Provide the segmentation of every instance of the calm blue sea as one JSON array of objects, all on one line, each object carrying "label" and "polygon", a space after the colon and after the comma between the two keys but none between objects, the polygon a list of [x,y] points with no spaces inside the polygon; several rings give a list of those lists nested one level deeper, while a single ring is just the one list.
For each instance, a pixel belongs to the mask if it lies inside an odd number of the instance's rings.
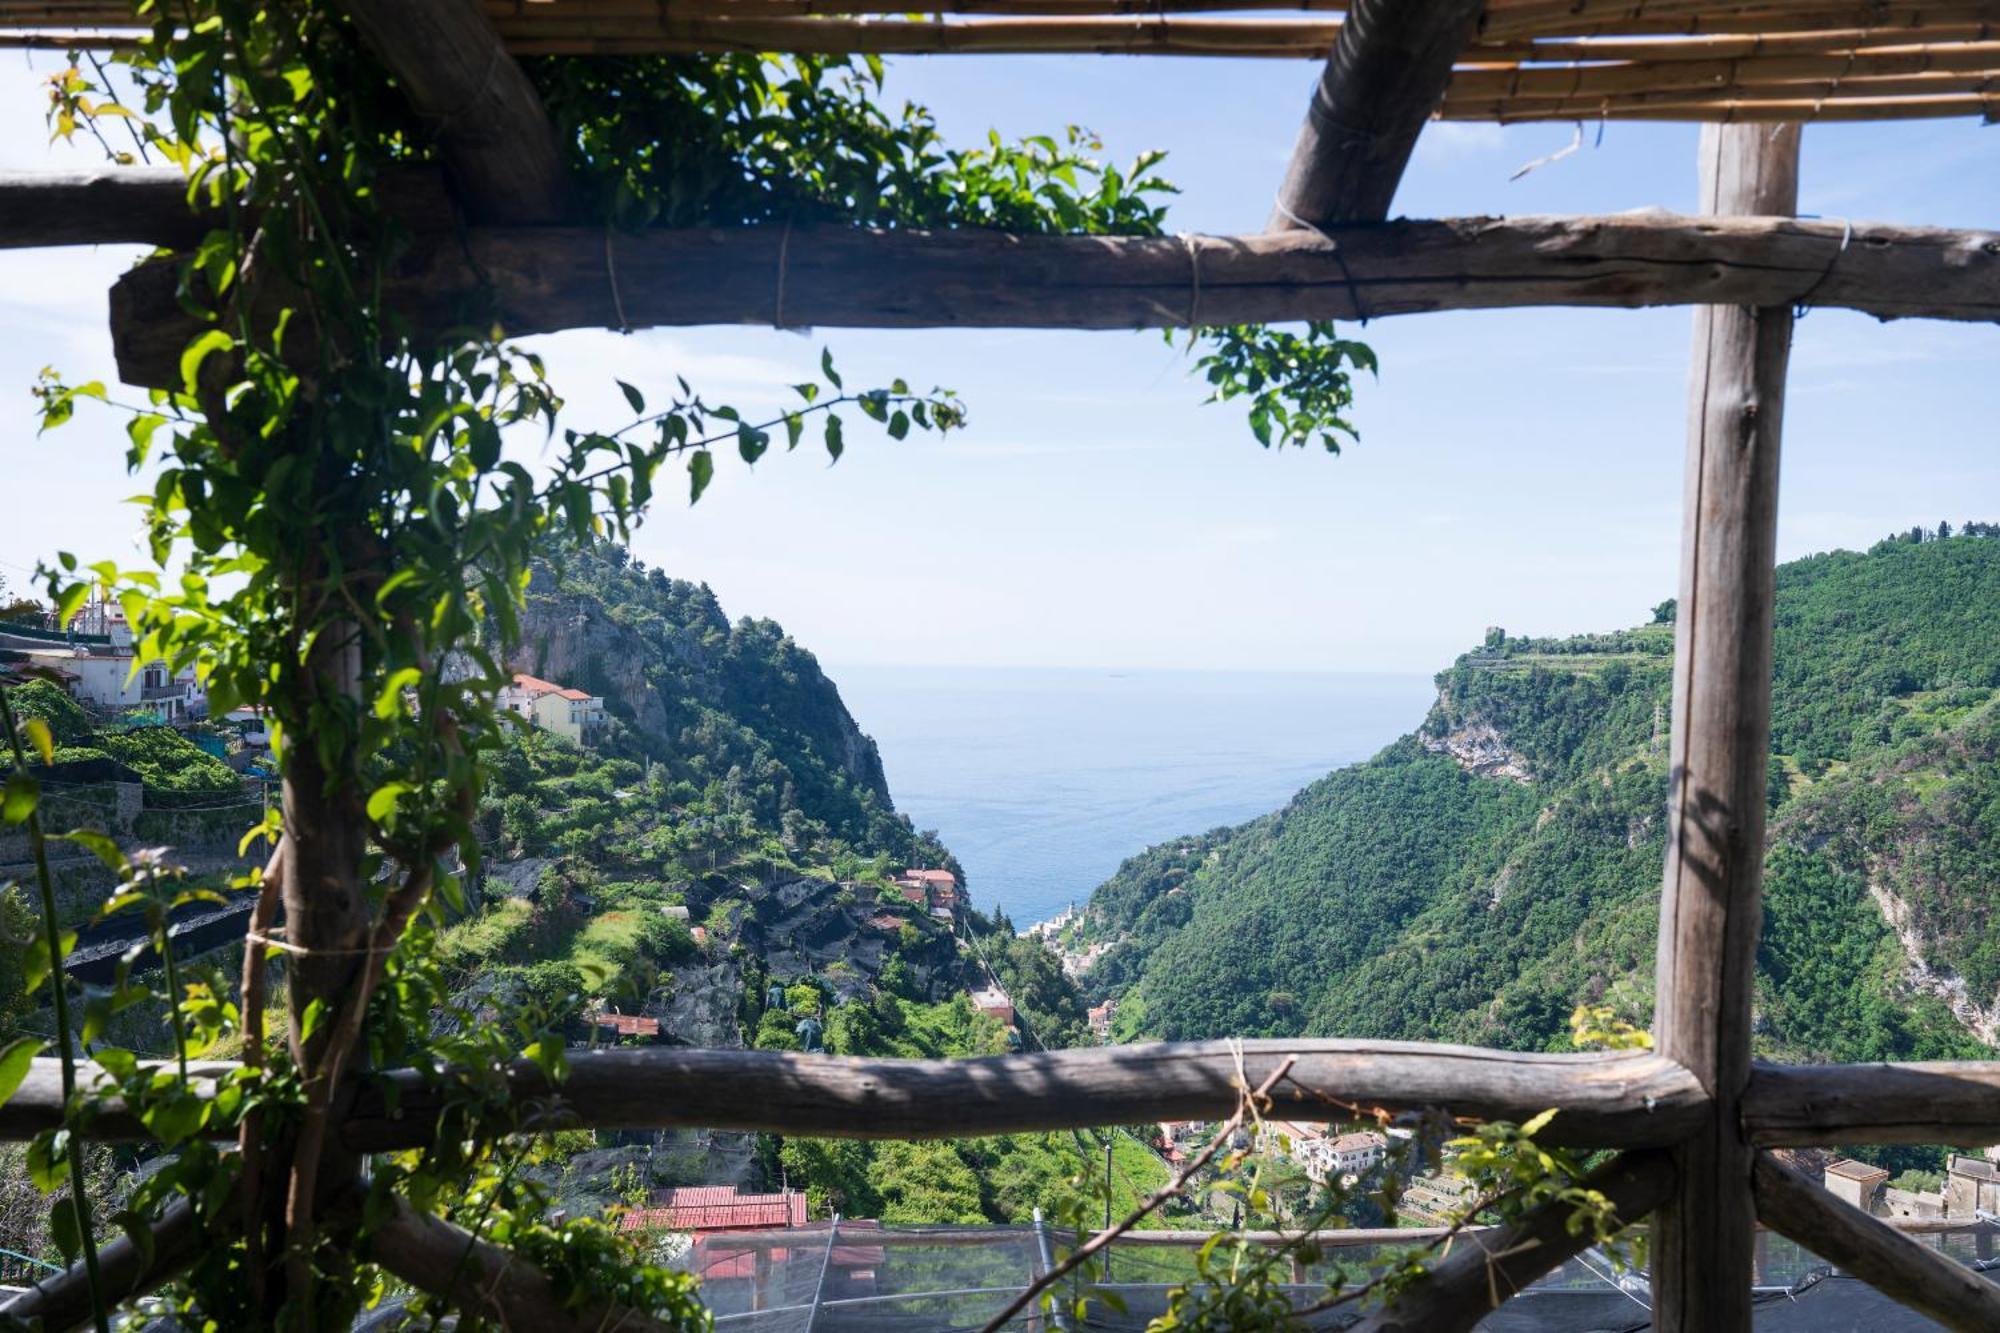
[{"label": "calm blue sea", "polygon": [[885,667],[830,668],[853,715],[880,745],[893,799],[922,828],[935,828],[964,865],[972,898],[983,909],[1003,907],[1021,929],[1083,899],[1128,856],[1168,837],[1240,822],[1277,808],[1301,787],[1330,770],[1367,757],[1420,722],[1435,692],[1429,676],[1415,675]]}]

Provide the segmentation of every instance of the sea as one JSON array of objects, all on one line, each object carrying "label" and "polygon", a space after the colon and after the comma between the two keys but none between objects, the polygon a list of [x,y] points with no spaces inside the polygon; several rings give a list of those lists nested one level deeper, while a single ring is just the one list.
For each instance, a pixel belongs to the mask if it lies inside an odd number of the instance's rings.
[{"label": "sea", "polygon": [[1167,838],[1242,822],[1278,808],[1302,787],[1334,769],[1366,758],[1420,723],[1436,692],[1428,675],[862,666],[829,667],[853,716],[879,745],[894,803],[921,828],[934,829],[963,865],[972,901],[983,910],[1003,909],[1019,930],[1081,902],[1129,856]]}]

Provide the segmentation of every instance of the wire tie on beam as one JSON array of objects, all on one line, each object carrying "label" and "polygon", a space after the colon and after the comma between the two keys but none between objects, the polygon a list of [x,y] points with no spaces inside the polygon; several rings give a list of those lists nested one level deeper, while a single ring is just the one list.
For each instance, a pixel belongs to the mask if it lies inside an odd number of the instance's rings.
[{"label": "wire tie on beam", "polygon": [[1343,246],[1321,226],[1295,213],[1280,198],[1274,201],[1274,210],[1298,228],[1313,232],[1325,242],[1340,271],[1348,292],[1356,321],[1365,328],[1370,317],[1364,305],[1357,284],[1346,261]]},{"label": "wire tie on beam", "polygon": [[611,223],[607,221],[604,230],[604,255],[607,280],[617,321],[617,331],[628,336],[634,331],[627,316],[622,301],[622,294],[616,271],[614,251],[614,232]]},{"label": "wire tie on beam", "polygon": [[1803,319],[1812,309],[1811,300],[1831,277],[1838,263],[1849,247],[1852,237],[1851,219],[1842,218],[1842,233],[1839,245],[1821,273],[1810,286],[1793,304],[1795,322]]},{"label": "wire tie on beam", "polygon": [[1198,331],[1202,326],[1199,318],[1201,293],[1199,255],[1199,237],[1190,232],[1180,232],[1175,235],[1187,253],[1190,264],[1190,300],[1185,324],[1192,331]]}]

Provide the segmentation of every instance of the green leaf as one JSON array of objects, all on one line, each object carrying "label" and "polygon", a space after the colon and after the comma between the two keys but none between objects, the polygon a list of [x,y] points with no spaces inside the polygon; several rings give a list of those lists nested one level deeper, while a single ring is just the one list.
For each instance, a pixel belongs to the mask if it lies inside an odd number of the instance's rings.
[{"label": "green leaf", "polygon": [[[375,701],[374,712],[378,718],[386,720],[397,716],[402,706],[404,692],[416,686],[422,679],[422,671],[415,667],[406,667],[390,673]],[[370,801],[370,818],[379,818],[374,812],[374,804]]]},{"label": "green leaf", "polygon": [[10,825],[23,823],[29,818],[37,807],[39,796],[39,785],[24,773],[16,771],[7,778],[4,791],[0,791],[0,821]]},{"label": "green leaf", "polygon": [[32,1067],[33,1060],[46,1044],[38,1038],[24,1037],[15,1040],[0,1051],[0,1105],[4,1105],[17,1091]]},{"label": "green leaf", "polygon": [[1556,1116],[1558,1108],[1550,1108],[1532,1118],[1520,1127],[1520,1132],[1523,1138],[1532,1138],[1550,1123]]},{"label": "green leaf", "polygon": [[887,432],[892,439],[901,440],[907,436],[910,426],[910,420],[906,411],[898,410],[891,415],[887,427]]},{"label": "green leaf", "polygon": [[25,1157],[25,1164],[30,1180],[41,1193],[49,1194],[66,1184],[65,1155],[70,1138],[67,1128],[41,1132],[31,1141]]},{"label": "green leaf", "polygon": [[821,365],[822,373],[825,379],[837,390],[843,387],[842,379],[835,370],[829,347],[823,347]]},{"label": "green leaf", "polygon": [[180,361],[180,371],[184,391],[192,396],[198,391],[200,367],[207,357],[218,351],[225,351],[233,347],[235,341],[229,334],[219,329],[210,329],[191,342],[183,352]]},{"label": "green leaf", "polygon": [[315,998],[307,1006],[300,1019],[300,1034],[299,1038],[301,1045],[310,1043],[325,1015],[326,1009],[323,999]]},{"label": "green leaf", "polygon": [[150,1104],[141,1113],[142,1124],[169,1149],[193,1136],[201,1127],[205,1117],[202,1099],[188,1092],[181,1091]]},{"label": "green leaf", "polygon": [[[43,936],[38,934],[23,947],[22,964],[24,992],[32,994],[52,973],[46,942]],[[65,957],[74,946],[77,936],[75,930],[63,930],[59,932],[58,957]]]},{"label": "green leaf", "polygon": [[81,847],[93,853],[107,869],[122,877],[129,864],[125,855],[114,840],[108,836],[93,830],[80,829],[61,835],[62,839]]},{"label": "green leaf", "polygon": [[45,765],[53,762],[53,737],[47,724],[42,718],[32,717],[25,722],[25,730],[29,739]]},{"label": "green leaf", "polygon": [[713,478],[714,468],[713,457],[707,449],[695,451],[689,458],[690,490],[690,503],[697,503]]},{"label": "green leaf", "polygon": [[836,415],[829,414],[826,420],[825,433],[825,444],[830,457],[837,462],[844,450],[843,429],[841,419]]},{"label": "green leaf", "polygon": [[400,796],[413,789],[410,784],[392,781],[375,790],[366,801],[366,816],[376,824],[387,824],[391,820]]},{"label": "green leaf", "polygon": [[82,1251],[82,1229],[79,1223],[74,1197],[65,1197],[54,1204],[50,1217],[51,1234],[66,1263],[73,1263]]},{"label": "green leaf", "polygon": [[644,397],[639,390],[632,385],[621,380],[615,380],[635,415],[644,415],[646,410]]}]

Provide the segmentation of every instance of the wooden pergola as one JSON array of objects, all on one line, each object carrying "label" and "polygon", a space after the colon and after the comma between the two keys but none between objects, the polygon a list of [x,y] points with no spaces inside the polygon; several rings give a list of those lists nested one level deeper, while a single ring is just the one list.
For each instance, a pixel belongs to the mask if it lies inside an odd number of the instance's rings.
[{"label": "wooden pergola", "polygon": [[[1765,1149],[1841,1142],[1986,1144],[2000,1139],[2000,1062],[1781,1067],[1752,1061],[1752,995],[1764,832],[1778,458],[1794,306],[1840,306],[1887,317],[2000,320],[2000,233],[1794,219],[1800,127],[1810,121],[2000,115],[2000,0],[1113,0],[931,0],[780,0],[345,0],[418,111],[438,118],[441,170],[394,183],[420,242],[389,293],[420,329],[488,285],[509,333],[630,325],[747,323],[863,327],[1171,327],[1513,306],[1696,305],[1672,729],[1670,819],[1659,932],[1655,1052],[1555,1056],[1369,1040],[1164,1044],[934,1062],[660,1049],[584,1054],[557,1088],[528,1066],[513,1072],[512,1095],[538,1128],[712,1128],[858,1137],[952,1137],[1230,1114],[1244,1092],[1294,1060],[1273,1101],[1293,1113],[1339,1102],[1518,1120],[1558,1106],[1552,1141],[1622,1151],[1595,1179],[1628,1223],[1652,1215],[1655,1326],[1690,1333],[1750,1328],[1754,1230],[1761,1221],[1954,1329],[2000,1329],[2000,1289],[1811,1185]],[[1312,59],[1325,62],[1267,231],[1252,236],[1137,238],[774,227],[615,234],[577,220],[556,133],[514,57],[719,50],[909,53],[1077,52]],[[1431,119],[1703,121],[1700,215],[1386,220],[1418,134]],[[123,171],[0,183],[0,244],[191,243],[201,234],[178,177]],[[529,1327],[588,1326],[555,1306],[547,1280],[441,1220],[404,1212],[375,1233],[373,1259],[408,1281]],[[1464,1330],[1487,1312],[1495,1263],[1511,1291],[1583,1248],[1551,1213],[1530,1217],[1447,1262],[1370,1327]],[[140,385],[172,384],[187,336],[167,261],[129,272],[112,291],[112,329],[122,375]],[[407,1070],[357,1084],[340,1129],[351,1151],[426,1143],[441,1111],[436,1091]],[[0,46],[115,47],[135,31],[122,0],[0,1]],[[126,1294],[162,1280],[186,1259],[193,1229],[170,1214],[148,1254],[120,1241],[106,1248],[106,1275]],[[0,1137],[21,1139],[61,1121],[60,1083],[46,1064],[0,1112]],[[88,1310],[74,1273],[16,1299],[0,1312],[73,1327]],[[114,1112],[94,1132],[144,1137]]]}]

